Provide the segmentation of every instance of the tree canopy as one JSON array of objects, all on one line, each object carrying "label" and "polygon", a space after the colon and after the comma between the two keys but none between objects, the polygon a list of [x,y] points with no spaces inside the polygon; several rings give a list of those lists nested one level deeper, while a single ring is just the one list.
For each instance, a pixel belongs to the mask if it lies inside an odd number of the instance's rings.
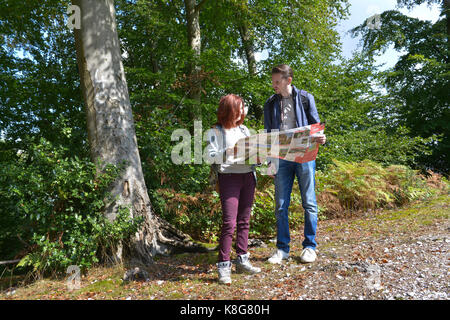
[{"label": "tree canopy", "polygon": [[393,123],[402,125],[408,128],[411,136],[419,136],[425,138],[431,138],[429,142],[432,151],[430,155],[423,154],[421,163],[426,167],[448,173],[450,144],[449,137],[450,123],[449,125],[450,113],[449,99],[450,85],[449,34],[448,21],[450,7],[448,1],[399,0],[398,3],[409,8],[424,3],[441,3],[441,18],[434,23],[409,17],[395,10],[383,12],[381,16],[381,27],[377,29],[368,29],[365,24],[353,29],[354,35],[362,35],[364,53],[375,55],[384,51],[391,45],[402,54],[392,70],[388,70],[383,76],[384,84],[393,103],[389,110]]}]

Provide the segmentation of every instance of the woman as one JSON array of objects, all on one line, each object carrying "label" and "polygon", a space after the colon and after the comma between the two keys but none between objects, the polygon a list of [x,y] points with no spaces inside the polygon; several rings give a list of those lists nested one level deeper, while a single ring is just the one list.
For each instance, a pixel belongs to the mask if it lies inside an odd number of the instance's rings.
[{"label": "woman", "polygon": [[250,215],[254,197],[256,182],[255,173],[251,165],[234,163],[234,146],[238,140],[250,135],[249,130],[243,124],[246,112],[243,100],[238,95],[230,94],[220,99],[217,117],[218,121],[214,129],[209,131],[208,139],[209,143],[208,148],[209,157],[216,163],[220,163],[218,171],[219,191],[222,208],[222,226],[219,244],[218,266],[219,282],[226,284],[231,283],[231,267],[230,254],[234,230],[237,226],[236,247],[236,271],[253,274],[260,272],[260,268],[253,267],[249,261],[249,254],[247,250]]}]

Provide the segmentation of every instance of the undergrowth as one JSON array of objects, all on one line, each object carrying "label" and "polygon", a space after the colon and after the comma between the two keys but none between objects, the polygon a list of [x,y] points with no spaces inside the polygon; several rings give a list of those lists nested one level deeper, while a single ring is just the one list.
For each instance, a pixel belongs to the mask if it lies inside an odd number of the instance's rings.
[{"label": "undergrowth", "polygon": [[[319,219],[324,219],[348,216],[364,211],[403,206],[413,201],[426,199],[444,193],[448,193],[448,180],[444,177],[431,171],[424,175],[405,166],[399,165],[391,165],[386,167],[373,161],[367,160],[360,162],[344,162],[333,159],[333,164],[325,171],[316,171],[316,192],[319,209]],[[220,235],[221,217],[221,209],[219,195],[210,188],[202,192],[198,192],[190,195],[170,189],[158,189],[156,192],[161,215],[176,226],[191,235],[194,239],[207,242],[216,242]],[[252,213],[250,235],[259,238],[273,237],[276,233],[275,228],[276,224],[274,212],[275,195],[272,177],[259,175]],[[303,224],[303,209],[301,205],[301,198],[297,183],[294,183],[290,208],[290,227],[297,229]]]}]

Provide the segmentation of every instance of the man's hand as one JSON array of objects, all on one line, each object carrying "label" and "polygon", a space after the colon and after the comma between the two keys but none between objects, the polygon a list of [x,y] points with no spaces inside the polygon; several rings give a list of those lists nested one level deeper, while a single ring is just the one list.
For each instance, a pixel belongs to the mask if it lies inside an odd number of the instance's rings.
[{"label": "man's hand", "polygon": [[324,144],[326,143],[326,138],[325,134],[319,134],[314,137],[314,141],[318,143],[323,145]]}]

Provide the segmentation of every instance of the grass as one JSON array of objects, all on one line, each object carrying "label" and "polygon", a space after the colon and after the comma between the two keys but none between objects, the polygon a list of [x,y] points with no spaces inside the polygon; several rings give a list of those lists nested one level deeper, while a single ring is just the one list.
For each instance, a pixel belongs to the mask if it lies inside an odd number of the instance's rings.
[{"label": "grass", "polygon": [[417,227],[428,225],[437,220],[447,220],[450,216],[450,204],[448,195],[442,195],[426,202],[417,202],[407,207],[399,209],[384,210],[380,213],[365,218],[357,217],[352,218],[331,220],[335,222],[325,228],[324,232],[337,232],[345,230],[368,231],[376,231],[381,234],[389,234],[393,231],[404,230],[404,227],[410,225]]}]

